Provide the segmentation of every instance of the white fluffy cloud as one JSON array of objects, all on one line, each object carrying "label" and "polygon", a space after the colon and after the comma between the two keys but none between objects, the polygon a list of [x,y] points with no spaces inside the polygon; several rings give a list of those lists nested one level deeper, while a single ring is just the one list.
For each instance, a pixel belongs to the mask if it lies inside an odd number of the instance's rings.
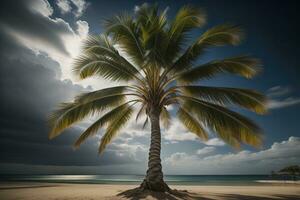
[{"label": "white fluffy cloud", "polygon": [[70,1],[68,0],[57,0],[56,3],[56,4],[60,10],[61,13],[64,14],[70,12],[72,8],[71,9]]},{"label": "white fluffy cloud", "polygon": [[164,138],[165,140],[176,141],[192,141],[197,139],[196,135],[186,130],[186,129],[177,118],[172,118],[170,127],[166,130],[164,132]]},{"label": "white fluffy cloud", "polygon": [[223,141],[218,138],[212,138],[204,142],[203,143],[209,146],[224,146],[225,144]]},{"label": "white fluffy cloud", "polygon": [[145,145],[139,143],[131,144],[125,143],[121,144],[117,143],[111,143],[106,151],[110,151],[115,152],[116,155],[120,157],[131,158],[131,159],[136,161],[145,160],[146,151],[148,150]]},{"label": "white fluffy cloud", "polygon": [[89,28],[89,24],[85,21],[79,20],[75,23],[77,24],[77,33],[79,34],[80,38],[84,39],[88,36]]},{"label": "white fluffy cloud", "polygon": [[[218,138],[212,138],[206,141],[204,141],[200,139],[194,134],[188,131],[177,118],[172,118],[170,127],[166,130],[164,130],[163,135],[164,139],[171,142],[172,143],[176,143],[180,141],[198,141],[206,145],[211,146],[224,146],[225,144],[223,141]],[[211,135],[212,135],[209,131],[207,132]]]},{"label": "white fluffy cloud", "polygon": [[84,0],[71,0],[72,3],[76,6],[77,10],[75,12],[75,16],[80,17],[83,13],[87,7],[88,5],[88,3]]},{"label": "white fluffy cloud", "polygon": [[235,153],[218,154],[199,157],[198,154],[206,153],[208,152],[212,153],[214,150],[212,149],[210,150],[206,148],[201,149],[195,154],[188,154],[184,152],[178,152],[173,154],[164,160],[170,174],[174,172],[179,173],[204,174],[235,174],[246,173],[251,174],[270,173],[271,170],[277,170],[287,165],[296,164],[300,164],[300,137],[291,137],[288,140],[277,143],[276,141],[270,148],[256,152],[247,151],[243,151]]},{"label": "white fluffy cloud", "polygon": [[[92,85],[96,89],[115,85],[109,81],[102,79],[88,79],[81,81],[72,74],[72,67],[73,59],[79,55],[82,42],[87,36],[89,32],[89,26],[87,22],[82,20],[76,20],[76,27],[71,27],[69,23],[63,19],[52,17],[53,9],[48,1],[33,1],[22,2],[26,8],[23,13],[19,13],[15,18],[22,18],[27,17],[23,22],[24,26],[18,26],[12,21],[6,20],[3,27],[6,31],[22,44],[33,51],[37,54],[45,54],[60,64],[61,72],[57,77],[63,80],[68,79],[75,83],[84,86]],[[76,1],[72,2],[78,6],[78,12],[82,13],[88,4],[84,1]],[[19,27],[26,27],[22,29]]]},{"label": "white fluffy cloud", "polygon": [[[12,33],[20,42],[28,48],[38,53],[45,53],[51,58],[59,63],[61,67],[62,74],[61,79],[69,79],[74,82],[79,83],[79,81],[73,76],[71,67],[72,65],[73,59],[79,55],[80,51],[81,42],[85,39],[88,33],[89,29],[88,23],[80,20],[76,22],[77,26],[77,33],[73,30],[67,22],[62,19],[53,19],[49,18],[49,21],[52,21],[52,23],[57,23],[64,24],[68,29],[67,34],[62,34],[58,35],[61,40],[63,45],[68,53],[68,55],[64,54],[53,46],[50,46],[51,41],[47,40],[49,38],[35,39],[27,36],[17,32]],[[82,84],[86,86],[89,84]]]},{"label": "white fluffy cloud", "polygon": [[53,13],[53,9],[47,0],[42,0],[38,1],[33,1],[31,6],[30,9],[32,9],[33,12],[37,12],[43,15],[44,16],[48,17],[52,15]]},{"label": "white fluffy cloud", "polygon": [[205,147],[201,149],[198,149],[196,153],[196,154],[200,156],[206,156],[214,152],[215,152],[216,148],[214,147]]},{"label": "white fluffy cloud", "polygon": [[68,13],[72,11],[72,4],[75,8],[75,10],[73,10],[73,12],[76,17],[81,17],[84,12],[89,4],[84,0],[57,0],[56,3],[56,4],[60,10],[61,13],[64,14]]}]

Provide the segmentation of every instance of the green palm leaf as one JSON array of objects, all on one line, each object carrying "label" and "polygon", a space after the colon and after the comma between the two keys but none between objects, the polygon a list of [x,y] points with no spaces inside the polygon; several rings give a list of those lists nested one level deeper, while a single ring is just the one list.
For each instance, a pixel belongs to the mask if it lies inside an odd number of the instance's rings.
[{"label": "green palm leaf", "polygon": [[97,131],[108,123],[110,123],[118,118],[120,114],[121,113],[129,108],[129,105],[127,105],[131,102],[127,102],[113,109],[105,114],[90,126],[83,132],[77,140],[74,145],[75,148],[77,148],[89,137],[95,134]]},{"label": "green palm leaf", "polygon": [[93,115],[97,112],[99,112],[103,111],[108,108],[111,107],[118,105],[123,102],[124,102],[125,98],[125,95],[121,94],[116,94],[118,95],[103,96],[105,97],[100,98],[90,101],[81,103],[79,102],[65,103],[60,106],[56,111],[54,111],[50,117],[49,121],[51,125],[52,129],[52,130],[49,134],[49,138],[53,138],[57,136],[65,129],[69,127],[73,124],[83,119],[88,116]]},{"label": "green palm leaf", "polygon": [[121,63],[122,66],[127,70],[137,75],[140,75],[138,70],[125,58],[123,57],[115,47],[115,45],[111,39],[109,39],[107,35],[103,34],[104,35],[96,36],[89,36],[84,42],[83,47],[83,51],[86,56],[89,57],[93,58],[93,56],[104,57],[109,58],[117,62]]},{"label": "green palm leaf", "polygon": [[169,71],[179,72],[180,71],[190,68],[192,63],[204,52],[207,48],[215,46],[232,45],[236,45],[240,43],[242,36],[243,38],[243,33],[239,27],[231,25],[221,25],[210,29],[200,36],[193,45],[187,48],[187,50],[178,58]]},{"label": "green palm leaf", "polygon": [[196,118],[195,118],[184,109],[185,108],[180,107],[177,113],[177,115],[179,119],[186,128],[191,132],[197,135],[197,136],[205,141],[208,139],[208,135],[205,130],[202,126],[198,121]]},{"label": "green palm leaf", "polygon": [[234,88],[218,87],[196,86],[190,85],[192,86],[179,86],[180,89],[186,94],[190,96],[198,97],[205,100],[222,105],[235,104],[255,112],[261,114],[266,113],[266,107],[267,101],[265,96],[255,91],[247,89]]},{"label": "green palm leaf", "polygon": [[112,35],[114,40],[119,44],[123,51],[125,51],[130,58],[138,65],[141,66],[143,62],[144,54],[144,50],[142,47],[139,35],[140,34],[140,30],[136,23],[134,21],[132,17],[127,14],[122,14],[124,15],[119,15],[114,17],[110,19],[105,20],[104,25],[105,28],[107,33]]},{"label": "green palm leaf", "polygon": [[99,148],[99,153],[101,154],[105,148],[107,144],[109,144],[113,138],[122,127],[127,123],[131,116],[133,112],[133,108],[130,106],[129,106],[122,111],[116,116],[115,116],[113,121],[110,121],[110,122],[107,127],[106,131],[101,140]]},{"label": "green palm leaf", "polygon": [[226,59],[214,61],[199,66],[186,71],[179,74],[176,78],[182,83],[192,83],[199,80],[211,78],[220,73],[229,73],[239,75],[243,77],[250,78],[254,77],[259,71],[260,73],[260,67],[261,65],[259,60],[246,56],[241,56],[237,57],[227,58]]},{"label": "green palm leaf", "polygon": [[140,27],[141,33],[141,41],[143,45],[144,49],[152,51],[153,49],[158,50],[160,50],[156,48],[156,41],[164,32],[164,27],[166,26],[167,20],[167,10],[169,9],[165,9],[163,12],[159,12],[158,6],[154,5],[149,5],[145,3],[145,4],[142,5],[136,13],[137,25],[141,26]]},{"label": "green palm leaf", "polygon": [[82,56],[76,59],[75,63],[74,64],[74,72],[79,75],[81,79],[83,79],[96,75],[98,75],[106,79],[116,81],[127,81],[132,80],[136,77],[136,73],[128,69],[121,63],[112,59],[106,57],[93,55],[91,56]]},{"label": "green palm leaf", "polygon": [[191,30],[200,27],[204,25],[206,21],[206,16],[205,12],[201,9],[190,6],[184,6],[178,11],[176,16],[174,20],[173,20],[167,33],[168,35],[168,42],[166,46],[166,50],[165,57],[166,55],[168,61],[172,61],[179,54],[183,47],[183,46],[187,39],[187,33]]},{"label": "green palm leaf", "polygon": [[[223,139],[230,144],[236,146],[234,147],[239,147],[239,143],[243,143],[258,147],[261,145],[261,131],[259,127],[250,120],[237,113],[227,109],[221,106],[217,105],[194,98],[192,97],[182,96],[178,97],[184,101],[183,105],[184,109],[188,110],[194,113],[197,117],[197,118],[214,131]],[[234,138],[231,142],[230,138]]]},{"label": "green palm leaf", "polygon": [[169,111],[164,107],[163,106],[160,117],[164,127],[167,129],[169,128],[170,124],[171,117]]},{"label": "green palm leaf", "polygon": [[75,97],[75,102],[80,103],[86,103],[97,100],[97,99],[101,99],[101,98],[110,96],[115,95],[120,95],[125,94],[123,93],[129,89],[129,87],[127,86],[117,86],[113,87],[107,88],[99,90],[98,90],[91,92],[83,93]]},{"label": "green palm leaf", "polygon": [[136,123],[144,112],[145,115],[146,113],[146,106],[147,105],[143,104],[142,105],[138,112],[136,116]]}]

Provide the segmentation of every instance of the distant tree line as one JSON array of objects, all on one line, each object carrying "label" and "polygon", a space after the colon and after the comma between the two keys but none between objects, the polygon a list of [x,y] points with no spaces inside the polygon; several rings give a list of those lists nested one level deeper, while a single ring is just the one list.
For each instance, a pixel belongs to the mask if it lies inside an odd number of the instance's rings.
[{"label": "distant tree line", "polygon": [[295,181],[299,179],[300,175],[300,166],[298,165],[293,165],[283,168],[277,172],[273,171],[271,173],[272,178],[278,178],[291,179]]}]

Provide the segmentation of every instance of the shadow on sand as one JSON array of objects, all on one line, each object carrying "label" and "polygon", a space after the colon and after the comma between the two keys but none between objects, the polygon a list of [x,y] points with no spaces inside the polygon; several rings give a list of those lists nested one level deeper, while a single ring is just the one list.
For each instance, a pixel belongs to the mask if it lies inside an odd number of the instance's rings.
[{"label": "shadow on sand", "polygon": [[230,194],[226,194],[210,193],[209,195],[205,194],[188,192],[189,191],[183,190],[174,190],[173,189],[171,193],[166,193],[147,191],[148,190],[143,191],[139,188],[135,188],[133,189],[127,190],[120,193],[117,196],[121,198],[132,200],[147,199],[147,197],[150,197],[154,199],[163,200],[180,200],[178,199],[187,200],[220,200],[218,199],[227,200],[269,200],[273,199],[280,200],[299,200],[300,196],[290,195],[273,195],[272,197],[252,196],[248,195]]}]

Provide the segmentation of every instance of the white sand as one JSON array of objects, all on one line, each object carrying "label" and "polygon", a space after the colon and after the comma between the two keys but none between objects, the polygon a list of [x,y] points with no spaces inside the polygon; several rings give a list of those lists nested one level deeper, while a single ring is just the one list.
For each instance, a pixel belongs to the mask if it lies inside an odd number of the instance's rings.
[{"label": "white sand", "polygon": [[159,193],[155,193],[145,192],[137,196],[132,191],[126,192],[120,195],[124,191],[138,187],[134,185],[112,185],[90,184],[71,184],[39,183],[2,183],[0,186],[0,200],[57,200],[61,199],[66,200],[72,199],[73,200],[83,200],[104,199],[109,200],[130,199],[134,200],[139,199],[150,199],[148,200],[159,199],[173,200],[180,199],[197,199],[209,200],[216,199],[243,200],[256,199],[260,200],[267,199],[283,199],[287,200],[294,199],[300,199],[300,186],[297,184],[280,184],[257,186],[177,186],[171,186],[172,189],[176,189],[182,191],[173,195],[169,194],[163,195]]}]

